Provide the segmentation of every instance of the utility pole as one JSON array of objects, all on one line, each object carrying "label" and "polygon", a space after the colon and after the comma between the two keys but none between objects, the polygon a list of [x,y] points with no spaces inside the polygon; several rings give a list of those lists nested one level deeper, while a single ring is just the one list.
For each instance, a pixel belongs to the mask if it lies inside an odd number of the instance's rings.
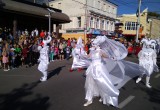
[{"label": "utility pole", "polygon": [[87,13],[87,0],[86,0],[85,7],[85,20],[84,33],[84,45],[86,43],[87,31],[87,20],[88,22],[87,18],[88,20]]},{"label": "utility pole", "polygon": [[152,33],[152,19],[149,19],[150,27],[150,31],[149,36],[151,39]]},{"label": "utility pole", "polygon": [[139,33],[140,25],[140,10],[141,4],[141,0],[139,0],[138,12],[137,25],[136,38],[136,42],[138,42]]},{"label": "utility pole", "polygon": [[49,12],[49,17],[48,15],[49,19],[49,35],[51,35],[51,12]]}]

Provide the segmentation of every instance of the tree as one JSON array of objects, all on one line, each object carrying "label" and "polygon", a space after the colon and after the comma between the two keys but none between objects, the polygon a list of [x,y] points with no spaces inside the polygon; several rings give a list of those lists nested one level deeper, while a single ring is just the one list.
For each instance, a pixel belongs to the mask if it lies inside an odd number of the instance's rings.
[{"label": "tree", "polygon": [[148,12],[148,16],[152,16],[155,17],[160,18],[160,14],[156,12]]}]

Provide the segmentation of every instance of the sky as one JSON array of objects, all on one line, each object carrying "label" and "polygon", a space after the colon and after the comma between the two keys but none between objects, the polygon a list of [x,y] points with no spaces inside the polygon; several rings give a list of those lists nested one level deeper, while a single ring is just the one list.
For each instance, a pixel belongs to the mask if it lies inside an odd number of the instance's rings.
[{"label": "sky", "polygon": [[[138,2],[139,0],[109,0],[109,1],[114,3],[118,5],[118,9],[116,10],[118,10],[117,14],[119,15],[126,14],[131,14],[136,13],[138,6]],[[141,0],[142,1],[141,6],[141,11],[142,11],[146,8],[148,8],[149,11],[156,12],[160,14],[160,0]]]},{"label": "sky", "polygon": [[[138,8],[138,2],[139,0],[107,0],[114,3],[118,5],[118,9],[116,10],[118,10],[117,15],[128,14],[132,14],[136,13],[136,12]],[[142,1],[141,6],[141,10],[142,12],[145,8],[149,8],[147,9],[152,12],[156,12],[160,14],[160,0],[141,0]],[[42,3],[50,1],[54,1],[52,0],[36,0],[37,2]]]}]

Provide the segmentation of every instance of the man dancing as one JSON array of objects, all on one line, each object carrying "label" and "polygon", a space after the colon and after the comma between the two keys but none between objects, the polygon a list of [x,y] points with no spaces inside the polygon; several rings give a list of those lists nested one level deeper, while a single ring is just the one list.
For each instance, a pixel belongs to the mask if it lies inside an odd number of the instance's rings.
[{"label": "man dancing", "polygon": [[47,71],[49,62],[48,53],[48,48],[50,48],[46,45],[51,41],[51,37],[49,35],[47,39],[48,40],[43,40],[39,46],[38,45],[38,49],[40,52],[40,56],[38,60],[40,62],[38,66],[38,70],[41,72],[42,72],[43,75],[40,79],[40,81],[46,81],[47,79]]},{"label": "man dancing", "polygon": [[[158,67],[156,63],[157,61],[157,57],[155,49],[156,42],[155,40],[143,39],[142,40],[143,46],[142,50],[138,53],[139,61],[139,65],[145,68],[148,72],[148,74],[146,74],[146,87],[151,88],[151,86],[149,82],[150,78],[150,77],[153,72],[154,71],[158,72],[158,70],[159,72]],[[139,83],[142,79],[143,75],[139,77],[136,81],[136,83]]]}]

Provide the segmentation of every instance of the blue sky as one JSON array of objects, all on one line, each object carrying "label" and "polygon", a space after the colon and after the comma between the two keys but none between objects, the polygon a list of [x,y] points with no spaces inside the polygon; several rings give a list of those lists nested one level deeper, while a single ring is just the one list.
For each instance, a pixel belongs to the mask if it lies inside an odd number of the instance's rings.
[{"label": "blue sky", "polygon": [[[118,10],[117,14],[119,15],[124,14],[129,14],[136,13],[136,11],[138,7],[138,1],[140,0],[108,0],[118,5]],[[142,0],[141,9],[142,12],[145,8],[149,7],[148,8],[149,11],[154,11],[160,13],[160,0]]]}]

